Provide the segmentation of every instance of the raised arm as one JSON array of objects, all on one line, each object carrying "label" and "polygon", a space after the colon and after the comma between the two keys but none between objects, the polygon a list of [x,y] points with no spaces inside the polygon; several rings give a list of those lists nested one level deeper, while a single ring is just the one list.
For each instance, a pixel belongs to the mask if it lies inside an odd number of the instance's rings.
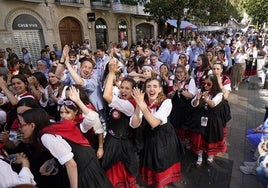
[{"label": "raised arm", "polygon": [[117,66],[118,62],[116,58],[112,58],[109,62],[108,67],[109,65],[109,74],[108,74],[106,82],[104,91],[103,96],[103,97],[109,105],[112,101],[113,97],[113,83],[115,76],[115,75],[117,71]]},{"label": "raised arm", "polygon": [[57,66],[57,68],[55,74],[60,80],[62,76],[62,73],[65,69],[65,61],[68,56],[69,52],[70,49],[68,45],[65,45],[63,49],[62,55],[60,60]]},{"label": "raised arm", "polygon": [[9,100],[10,102],[13,106],[16,105],[17,105],[18,101],[18,100],[14,95],[9,89],[7,85],[7,84],[1,76],[0,79],[0,87],[6,96]]},{"label": "raised arm", "polygon": [[75,82],[77,84],[81,86],[85,85],[84,84],[84,81],[81,77],[77,72],[77,70],[73,68],[74,67],[70,64],[69,60],[69,56],[68,55],[65,61],[66,68],[67,68],[71,76]]}]

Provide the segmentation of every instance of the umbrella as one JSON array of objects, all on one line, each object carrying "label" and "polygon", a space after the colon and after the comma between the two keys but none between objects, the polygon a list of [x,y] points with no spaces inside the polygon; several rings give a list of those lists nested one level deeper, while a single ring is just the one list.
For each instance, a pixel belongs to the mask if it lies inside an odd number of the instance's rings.
[{"label": "umbrella", "polygon": [[[187,21],[181,21],[180,30],[196,30],[198,29],[197,26]],[[177,27],[177,20],[172,19],[168,19],[167,22],[171,25],[175,27]]]}]

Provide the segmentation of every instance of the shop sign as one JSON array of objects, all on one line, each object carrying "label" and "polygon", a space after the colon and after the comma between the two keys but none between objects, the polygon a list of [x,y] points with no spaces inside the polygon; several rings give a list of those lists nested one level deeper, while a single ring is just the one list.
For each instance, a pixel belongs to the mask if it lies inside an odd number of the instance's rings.
[{"label": "shop sign", "polygon": [[107,29],[107,26],[105,25],[96,25],[96,29]]},{"label": "shop sign", "polygon": [[95,20],[95,13],[87,13],[88,22],[94,22]]},{"label": "shop sign", "polygon": [[38,21],[38,20],[33,17],[33,16],[25,14],[22,14],[15,18],[14,22],[13,20],[12,28],[15,30],[41,30],[42,28],[41,24]]}]

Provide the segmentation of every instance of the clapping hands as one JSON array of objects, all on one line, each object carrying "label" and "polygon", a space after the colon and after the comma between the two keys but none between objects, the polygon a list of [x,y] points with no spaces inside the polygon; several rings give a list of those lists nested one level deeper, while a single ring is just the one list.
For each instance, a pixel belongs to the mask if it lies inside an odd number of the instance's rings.
[{"label": "clapping hands", "polygon": [[144,101],[144,97],[145,93],[138,88],[135,87],[132,92],[132,96],[135,100],[137,104],[140,108],[144,107],[144,104],[147,108],[147,106]]}]

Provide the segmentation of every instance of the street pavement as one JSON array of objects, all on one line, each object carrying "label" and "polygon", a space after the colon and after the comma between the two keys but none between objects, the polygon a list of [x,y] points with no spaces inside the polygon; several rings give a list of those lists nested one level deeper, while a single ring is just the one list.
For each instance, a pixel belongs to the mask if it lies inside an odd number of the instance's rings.
[{"label": "street pavement", "polygon": [[228,149],[225,157],[233,161],[233,168],[232,172],[230,188],[258,188],[258,182],[256,176],[252,175],[248,175],[242,174],[239,170],[239,166],[241,166],[243,161],[252,161],[253,153],[250,151],[255,148],[250,145],[246,139],[245,134],[247,129],[254,128],[263,122],[265,113],[266,112],[265,105],[268,104],[268,91],[257,87],[254,88],[250,83],[243,82],[241,86],[238,91],[232,91],[229,98],[229,103],[231,108],[232,116],[232,120],[228,124],[228,132],[227,136],[228,144]]}]

